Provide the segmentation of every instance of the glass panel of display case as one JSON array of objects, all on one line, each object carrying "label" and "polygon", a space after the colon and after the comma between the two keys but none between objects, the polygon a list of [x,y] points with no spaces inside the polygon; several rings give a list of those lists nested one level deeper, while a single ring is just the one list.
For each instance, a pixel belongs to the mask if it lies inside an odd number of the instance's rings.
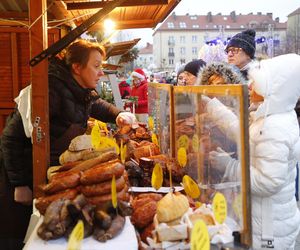
[{"label": "glass panel of display case", "polygon": [[[232,231],[236,231],[241,232],[242,242],[251,245],[251,225],[249,176],[248,123],[248,97],[247,86],[239,85],[220,85],[218,86],[182,86],[174,87],[173,91],[174,105],[174,128],[175,146],[174,153],[177,159],[182,158],[182,151],[184,151],[186,156],[186,163],[183,168],[186,174],[193,178],[198,184],[201,190],[200,202],[213,205],[216,194],[221,194],[225,199],[227,206],[226,223]],[[233,168],[227,168],[227,164],[232,164]],[[225,173],[225,168],[233,170]]]},{"label": "glass panel of display case", "polygon": [[172,118],[171,112],[171,108],[172,86],[165,84],[153,83],[149,83],[148,88],[148,94],[149,120],[151,124],[153,120],[153,127],[152,131],[157,137],[160,148],[160,152],[170,157],[172,156],[172,150],[173,146],[172,139],[172,126],[170,126]]}]

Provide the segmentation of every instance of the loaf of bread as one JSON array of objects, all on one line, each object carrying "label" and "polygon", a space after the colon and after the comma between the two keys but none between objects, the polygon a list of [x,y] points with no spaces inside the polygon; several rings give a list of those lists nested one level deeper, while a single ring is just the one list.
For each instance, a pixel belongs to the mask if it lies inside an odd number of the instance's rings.
[{"label": "loaf of bread", "polygon": [[158,202],[157,207],[157,219],[159,223],[164,222],[166,223],[177,219],[183,216],[184,213],[188,211],[189,206],[189,202],[186,196],[178,192],[172,193],[170,192],[166,195]]}]

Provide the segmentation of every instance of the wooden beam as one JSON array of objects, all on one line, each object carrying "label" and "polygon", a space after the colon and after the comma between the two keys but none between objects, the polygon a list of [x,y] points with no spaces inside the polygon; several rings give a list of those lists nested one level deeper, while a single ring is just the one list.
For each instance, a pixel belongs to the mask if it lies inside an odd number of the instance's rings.
[{"label": "wooden beam", "polygon": [[[32,90],[32,114],[31,114],[33,126],[33,178],[34,196],[38,198],[41,194],[40,185],[46,183],[46,174],[49,163],[49,119],[48,86],[48,60],[44,60],[34,67],[30,67]],[[34,0],[29,0],[30,23],[36,22],[29,31],[30,49],[30,56],[31,58],[48,47],[47,28],[47,0],[42,0],[38,1]],[[35,20],[41,16],[41,18],[37,21]],[[43,16],[42,13],[46,13]]]},{"label": "wooden beam", "polygon": [[[114,1],[95,1],[93,2],[77,2],[67,3],[67,9],[70,10],[88,9],[99,8],[103,8],[108,5],[112,3]],[[133,7],[138,6],[157,5],[166,5],[168,4],[168,0],[127,0],[127,1],[119,5],[118,7]]]},{"label": "wooden beam", "polygon": [[28,20],[29,15],[28,12],[24,12],[12,11],[0,11],[0,18],[10,18],[15,19]]},{"label": "wooden beam", "polygon": [[[51,6],[48,11],[58,20],[68,19],[72,20],[70,19],[74,18],[73,15],[70,14],[70,12],[68,12],[66,8],[66,4],[61,0],[52,0],[53,4]],[[70,21],[66,23],[67,25],[72,27],[72,28],[76,27],[74,21]],[[55,23],[51,24],[54,25],[55,25]]]},{"label": "wooden beam", "polygon": [[11,34],[11,58],[13,59],[12,62],[12,81],[13,91],[13,95],[14,99],[17,95],[18,96],[20,88],[19,85],[20,85],[19,80],[19,76],[18,61],[19,61],[17,45],[17,37],[15,32],[14,32],[12,33]]}]

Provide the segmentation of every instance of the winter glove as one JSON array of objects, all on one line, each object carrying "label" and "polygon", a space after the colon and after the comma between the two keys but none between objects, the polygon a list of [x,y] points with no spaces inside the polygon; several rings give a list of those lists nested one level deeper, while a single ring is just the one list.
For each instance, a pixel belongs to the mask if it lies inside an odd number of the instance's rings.
[{"label": "winter glove", "polygon": [[14,198],[15,202],[20,203],[24,205],[31,205],[32,203],[33,198],[32,194],[32,190],[27,186],[17,186],[19,187],[15,187],[14,196]]},{"label": "winter glove", "polygon": [[116,122],[117,126],[122,127],[125,125],[131,125],[135,123],[137,123],[137,121],[135,115],[129,112],[122,112],[120,113],[119,113],[116,119]]},{"label": "winter glove", "polygon": [[216,169],[221,172],[224,172],[228,164],[234,160],[230,155],[221,148],[219,147],[217,147],[216,151],[211,151],[209,154],[209,158],[211,165],[214,169]]}]

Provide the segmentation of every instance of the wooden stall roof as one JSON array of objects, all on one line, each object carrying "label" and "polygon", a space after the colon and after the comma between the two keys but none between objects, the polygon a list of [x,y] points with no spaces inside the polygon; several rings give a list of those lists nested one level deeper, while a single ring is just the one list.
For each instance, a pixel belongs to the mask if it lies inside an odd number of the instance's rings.
[{"label": "wooden stall roof", "polygon": [[118,70],[118,69],[123,67],[122,65],[118,65],[112,64],[104,63],[102,64],[104,71],[114,71]]},{"label": "wooden stall roof", "polygon": [[113,43],[108,43],[104,44],[104,45],[106,52],[106,60],[110,57],[120,55],[122,55],[126,53],[136,45],[141,39],[139,38],[137,39],[136,39],[128,41]]},{"label": "wooden stall roof", "polygon": [[[168,15],[177,5],[182,0],[126,0],[126,1],[107,15],[108,18],[114,21],[116,25],[116,29],[149,28],[155,28],[157,24],[164,20]],[[113,0],[48,0],[48,7],[47,11],[48,17],[48,26],[50,27],[62,25],[66,25],[74,28],[82,23],[90,17],[100,9],[115,1]],[[0,25],[18,26],[23,25],[28,25],[28,4],[29,0],[1,0],[0,5]],[[101,21],[92,26],[90,30],[96,30],[103,29]]]}]

